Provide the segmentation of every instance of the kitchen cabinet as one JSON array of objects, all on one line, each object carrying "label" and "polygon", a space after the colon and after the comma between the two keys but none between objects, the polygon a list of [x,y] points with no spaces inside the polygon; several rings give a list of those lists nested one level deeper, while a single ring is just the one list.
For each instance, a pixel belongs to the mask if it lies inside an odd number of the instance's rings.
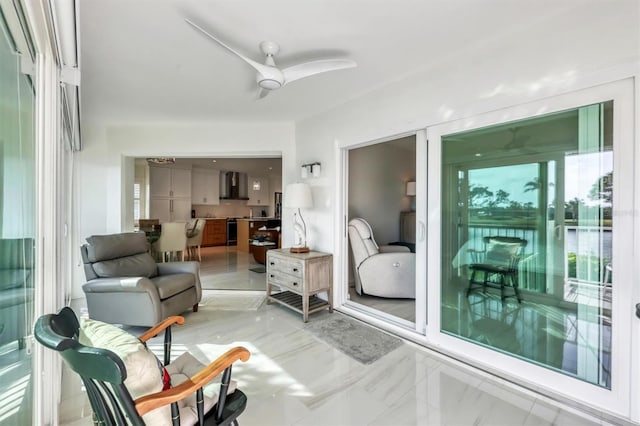
[{"label": "kitchen cabinet", "polygon": [[150,217],[159,219],[160,223],[169,222],[186,222],[190,220],[191,202],[190,198],[151,198],[149,206],[150,210]]},{"label": "kitchen cabinet", "polygon": [[150,198],[190,198],[192,185],[191,178],[191,170],[179,168],[161,167],[154,166],[149,168],[149,186]]},{"label": "kitchen cabinet", "polygon": [[203,236],[201,246],[217,246],[226,245],[227,236],[226,233],[226,219],[206,219],[206,223],[203,232]]},{"label": "kitchen cabinet", "polygon": [[161,223],[165,222],[186,221],[190,220],[191,202],[191,170],[179,168],[161,167],[149,167],[149,192],[150,196],[149,205],[150,218],[159,218]]},{"label": "kitchen cabinet", "polygon": [[237,251],[240,251],[250,253],[250,238],[252,238],[254,234],[254,231],[259,229],[259,228],[267,225],[267,220],[242,219],[237,220]]},{"label": "kitchen cabinet", "polygon": [[248,181],[248,193],[249,199],[247,203],[248,206],[267,206],[270,204],[269,189],[269,183],[267,178],[259,177],[253,177],[249,176]]},{"label": "kitchen cabinet", "polygon": [[220,173],[218,170],[208,169],[200,169],[194,168],[192,170],[191,179],[192,185],[191,196],[192,204],[199,205],[219,205],[219,179]]}]

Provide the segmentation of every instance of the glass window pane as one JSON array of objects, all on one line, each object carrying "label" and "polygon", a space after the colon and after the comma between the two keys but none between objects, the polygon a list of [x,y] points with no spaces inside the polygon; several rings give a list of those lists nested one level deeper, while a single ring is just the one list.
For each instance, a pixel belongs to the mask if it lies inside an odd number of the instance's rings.
[{"label": "glass window pane", "polygon": [[442,137],[443,166],[442,269],[442,331],[490,348],[560,371],[597,385],[610,388],[611,357],[612,221],[613,156],[612,127],[613,103],[609,102],[548,115]]},{"label": "glass window pane", "polygon": [[[0,424],[32,424],[32,395],[33,383],[31,353],[27,351],[26,339],[33,327],[34,266],[35,216],[35,180],[34,93],[31,79],[20,72],[20,58],[13,50],[4,36],[0,36],[0,104],[2,108],[0,114],[0,291],[3,301],[0,307]],[[5,34],[4,29],[0,28],[0,34]],[[1,26],[5,19],[0,19]]]}]

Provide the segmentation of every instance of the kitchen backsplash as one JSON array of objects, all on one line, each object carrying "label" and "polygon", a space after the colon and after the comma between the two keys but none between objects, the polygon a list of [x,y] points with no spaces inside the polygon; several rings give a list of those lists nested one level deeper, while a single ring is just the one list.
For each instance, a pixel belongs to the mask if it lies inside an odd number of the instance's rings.
[{"label": "kitchen backsplash", "polygon": [[221,200],[219,205],[192,205],[192,207],[195,211],[196,217],[219,217],[223,218],[230,217],[250,217],[250,210],[252,210],[253,217],[259,217],[264,209],[268,217],[272,214],[270,206],[256,207],[250,207],[246,205],[246,201],[242,200]]}]

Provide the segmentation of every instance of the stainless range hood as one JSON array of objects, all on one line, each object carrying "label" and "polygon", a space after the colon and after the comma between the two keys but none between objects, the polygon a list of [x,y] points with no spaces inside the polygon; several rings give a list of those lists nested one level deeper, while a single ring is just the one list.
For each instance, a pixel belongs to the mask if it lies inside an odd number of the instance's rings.
[{"label": "stainless range hood", "polygon": [[221,172],[220,179],[220,200],[248,200],[248,179],[246,173],[234,172],[228,171],[230,172]]}]

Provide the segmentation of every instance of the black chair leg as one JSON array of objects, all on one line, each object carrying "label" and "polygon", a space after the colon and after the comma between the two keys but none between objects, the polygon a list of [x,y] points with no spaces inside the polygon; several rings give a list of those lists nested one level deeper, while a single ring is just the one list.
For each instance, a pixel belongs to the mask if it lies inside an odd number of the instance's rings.
[{"label": "black chair leg", "polygon": [[473,270],[469,279],[469,283],[466,294],[467,298],[469,296],[471,291],[472,291],[472,286],[473,286],[475,282],[476,270]]},{"label": "black chair leg", "polygon": [[520,296],[518,283],[517,276],[514,274],[512,274],[510,278],[511,278],[511,282],[514,289],[515,294],[519,304],[520,302],[521,304],[521,296]]}]

